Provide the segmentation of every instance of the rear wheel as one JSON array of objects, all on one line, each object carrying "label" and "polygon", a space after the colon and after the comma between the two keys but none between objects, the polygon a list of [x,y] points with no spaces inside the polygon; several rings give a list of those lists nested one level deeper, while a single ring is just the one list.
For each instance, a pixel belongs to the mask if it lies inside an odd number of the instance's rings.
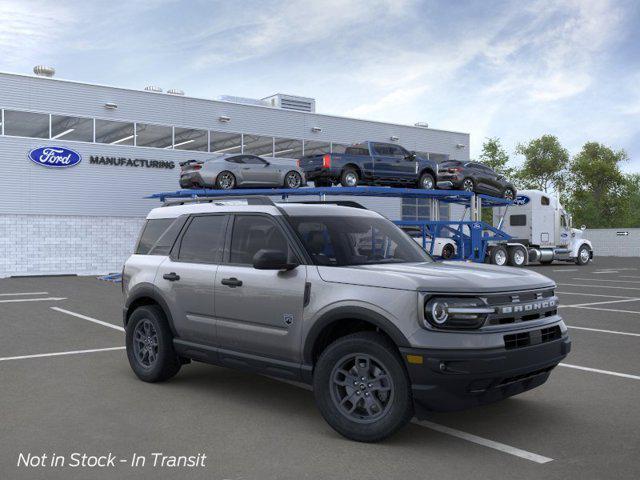
[{"label": "rear wheel", "polygon": [[355,187],[358,186],[359,176],[356,170],[352,168],[347,168],[343,170],[341,176],[341,180],[340,182],[343,187]]},{"label": "rear wheel", "polygon": [[447,259],[452,259],[455,254],[455,249],[453,245],[451,244],[447,244],[443,246],[442,253],[441,257],[446,260]]},{"label": "rear wheel", "polygon": [[507,200],[513,201],[515,197],[515,193],[513,189],[509,187],[505,189],[503,193],[503,198]]},{"label": "rear wheel", "polygon": [[158,306],[149,305],[137,308],[131,315],[126,326],[126,351],[131,368],[140,379],[146,382],[158,382],[166,380],[176,375],[181,367],[181,363],[173,347],[173,337],[167,323],[163,312]]},{"label": "rear wheel", "polygon": [[420,189],[433,190],[435,187],[435,180],[433,175],[429,173],[423,173],[420,178],[419,181],[418,186]]},{"label": "rear wheel", "polygon": [[224,171],[217,175],[216,182],[216,188],[224,190],[233,189],[236,185],[236,178],[230,171]]},{"label": "rear wheel", "polygon": [[500,266],[503,266],[507,264],[508,258],[507,251],[505,247],[499,245],[492,248],[490,255],[490,263]]},{"label": "rear wheel", "polygon": [[376,332],[360,332],[340,338],[327,347],[318,360],[314,371],[313,388],[317,405],[323,417],[337,432],[350,439],[365,442],[374,442],[382,440],[393,434],[410,420],[413,415],[413,405],[409,378],[395,347],[387,338]]},{"label": "rear wheel", "polygon": [[291,171],[286,174],[284,184],[285,188],[295,189],[299,188],[302,184],[302,177],[297,171]]},{"label": "rear wheel", "polygon": [[509,247],[508,252],[508,261],[509,265],[516,267],[522,267],[526,264],[527,258],[526,250],[522,247],[518,246],[512,246],[514,247]]}]

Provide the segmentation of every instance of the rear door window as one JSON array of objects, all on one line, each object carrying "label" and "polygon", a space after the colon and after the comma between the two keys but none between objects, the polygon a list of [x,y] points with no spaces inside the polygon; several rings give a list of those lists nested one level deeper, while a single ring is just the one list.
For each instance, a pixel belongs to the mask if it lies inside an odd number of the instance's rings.
[{"label": "rear door window", "polygon": [[181,239],[177,258],[179,262],[194,263],[218,263],[221,261],[227,222],[227,215],[204,215],[193,217]]},{"label": "rear door window", "polygon": [[168,228],[174,222],[175,218],[167,218],[165,219],[152,219],[147,221],[140,237],[135,253],[138,254],[144,255],[148,254],[151,248],[161,236]]},{"label": "rear door window", "polygon": [[281,227],[272,220],[264,216],[258,215],[238,215],[235,219],[232,233],[229,263],[233,264],[248,265],[252,265],[255,254],[262,249],[269,249],[282,251],[286,253],[289,258],[292,258],[292,253],[289,248],[289,244],[285,235]]}]

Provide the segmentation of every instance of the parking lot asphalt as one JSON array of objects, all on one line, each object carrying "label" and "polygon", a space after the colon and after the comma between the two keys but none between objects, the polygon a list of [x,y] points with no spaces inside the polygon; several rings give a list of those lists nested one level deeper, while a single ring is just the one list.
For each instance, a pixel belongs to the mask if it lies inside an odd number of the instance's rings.
[{"label": "parking lot asphalt", "polygon": [[[264,377],[196,363],[185,366],[173,380],[162,384],[146,384],[136,379],[127,363],[121,326],[121,295],[119,285],[87,277],[49,277],[0,279],[0,479],[114,478],[317,479],[424,478],[615,479],[640,478],[640,258],[599,258],[585,268],[566,263],[531,268],[556,280],[562,311],[573,341],[573,351],[542,387],[502,402],[462,412],[432,415],[426,422],[413,423],[389,440],[378,444],[361,444],[343,439],[320,418],[309,389]],[[112,468],[17,467],[19,453],[46,454],[70,455],[73,451],[101,455],[111,452],[124,459],[156,452],[172,455],[207,454],[206,467],[176,468],[133,467],[124,463]]]}]

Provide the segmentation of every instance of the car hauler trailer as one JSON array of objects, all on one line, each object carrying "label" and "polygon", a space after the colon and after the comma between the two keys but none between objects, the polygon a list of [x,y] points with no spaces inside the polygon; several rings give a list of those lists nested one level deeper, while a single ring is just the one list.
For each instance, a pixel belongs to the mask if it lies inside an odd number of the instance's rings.
[{"label": "car hauler trailer", "polygon": [[[280,196],[284,201],[293,196],[311,196],[322,202],[337,203],[326,198],[335,196],[417,198],[430,199],[431,220],[392,220],[402,228],[412,227],[420,229],[423,247],[431,254],[440,253],[436,247],[439,240],[446,238],[455,244],[455,253],[451,260],[462,260],[482,263],[488,261],[487,252],[493,243],[507,244],[512,238],[501,230],[481,220],[481,207],[495,208],[508,206],[511,202],[502,198],[498,198],[466,191],[436,190],[426,190],[411,188],[363,187],[332,187],[285,189],[245,189],[227,190],[193,189],[159,193],[149,196],[164,202],[169,201],[179,203],[180,199],[198,199],[203,202],[219,201],[235,197],[260,196]],[[460,220],[439,220],[439,202],[462,205],[465,211]]]},{"label": "car hauler trailer", "polygon": [[525,190],[519,192],[512,205],[493,210],[493,224],[512,238],[507,244],[499,242],[490,245],[487,254],[492,259],[499,258],[496,263],[500,264],[505,252],[510,256],[516,249],[519,255],[526,251],[524,260],[524,264],[533,263],[549,264],[555,260],[559,261],[574,262],[579,265],[585,265],[593,259],[593,248],[591,242],[583,237],[585,227],[578,229],[572,227],[572,219],[563,207],[557,197],[538,190]]}]

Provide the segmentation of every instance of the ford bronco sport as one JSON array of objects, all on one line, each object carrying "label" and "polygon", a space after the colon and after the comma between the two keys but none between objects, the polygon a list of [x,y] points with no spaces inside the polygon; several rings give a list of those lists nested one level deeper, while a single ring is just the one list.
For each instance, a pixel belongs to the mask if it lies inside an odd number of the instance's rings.
[{"label": "ford bronco sport", "polygon": [[312,384],[319,412],[336,431],[353,440],[372,442],[386,438],[413,418],[429,411],[450,411],[493,402],[539,386],[571,349],[566,327],[559,315],[554,282],[539,274],[521,269],[455,262],[437,262],[388,219],[367,209],[327,204],[274,203],[266,197],[248,197],[243,200],[208,198],[168,203],[150,212],[135,252],[126,262],[123,273],[124,321],[128,359],[135,374],[147,383],[166,380],[177,374],[182,365],[194,360]]}]

